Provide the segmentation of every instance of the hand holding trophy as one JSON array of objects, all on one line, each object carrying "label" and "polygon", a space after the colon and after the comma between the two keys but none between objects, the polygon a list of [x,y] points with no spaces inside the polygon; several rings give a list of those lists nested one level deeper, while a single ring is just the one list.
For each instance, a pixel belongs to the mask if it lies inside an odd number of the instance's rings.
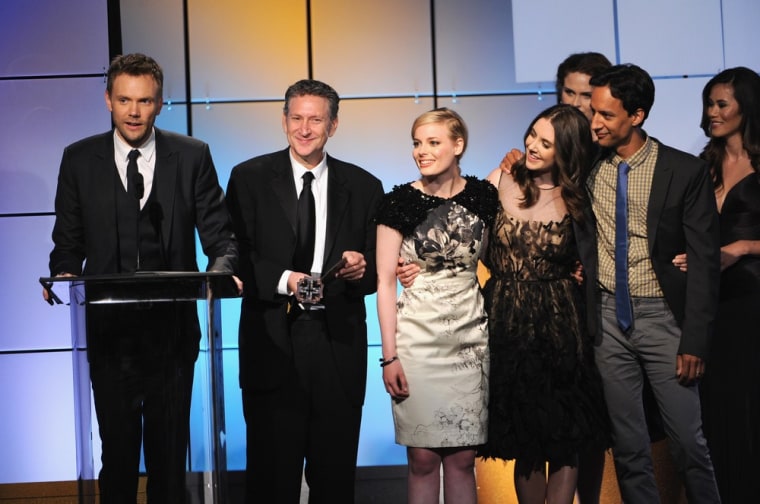
[{"label": "hand holding trophy", "polygon": [[320,303],[324,293],[324,286],[332,281],[336,278],[337,274],[346,264],[346,259],[342,258],[326,272],[318,278],[307,276],[302,277],[298,281],[295,293],[296,300],[301,304],[304,310],[324,309],[324,305]]},{"label": "hand holding trophy", "polygon": [[321,278],[316,278],[308,276],[303,276],[298,282],[295,294],[296,300],[304,306],[304,309],[319,309],[318,307],[324,308],[325,307],[318,302],[322,299],[324,286]]}]

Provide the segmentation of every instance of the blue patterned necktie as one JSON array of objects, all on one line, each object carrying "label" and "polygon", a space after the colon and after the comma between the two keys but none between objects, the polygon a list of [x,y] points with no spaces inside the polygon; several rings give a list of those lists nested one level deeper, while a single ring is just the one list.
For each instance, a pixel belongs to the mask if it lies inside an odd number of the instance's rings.
[{"label": "blue patterned necktie", "polygon": [[616,285],[615,292],[617,321],[620,328],[623,332],[627,332],[631,327],[633,318],[628,279],[628,199],[627,194],[629,165],[625,162],[621,162],[618,166],[618,173],[615,206],[615,279]]}]

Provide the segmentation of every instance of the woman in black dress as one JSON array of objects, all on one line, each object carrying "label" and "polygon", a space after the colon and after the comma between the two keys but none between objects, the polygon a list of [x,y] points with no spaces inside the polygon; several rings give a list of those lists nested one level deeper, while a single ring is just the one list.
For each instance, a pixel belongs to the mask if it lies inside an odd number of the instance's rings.
[{"label": "woman in black dress", "polygon": [[520,503],[572,503],[576,485],[579,454],[595,446],[603,450],[608,444],[609,428],[601,381],[593,359],[593,343],[586,329],[583,291],[572,276],[580,256],[574,233],[577,226],[592,225],[582,180],[589,164],[592,142],[588,120],[578,109],[568,105],[556,105],[539,114],[529,126],[524,137],[526,155],[507,173],[495,170],[488,179],[497,186],[501,205],[491,231],[486,256],[491,275],[484,290],[489,320],[491,364],[488,441],[480,453],[488,458],[515,459],[515,485]]},{"label": "woman in black dress", "polygon": [[[738,67],[725,70],[711,79],[703,90],[703,111],[701,127],[710,139],[700,156],[707,161],[714,179],[716,200],[720,215],[721,247],[721,268],[720,299],[716,327],[709,358],[700,388],[702,404],[703,428],[710,450],[721,498],[724,503],[755,502],[760,494],[760,368],[757,361],[760,356],[760,76],[749,68]],[[682,255],[673,260],[675,264],[686,270],[686,258]]]}]

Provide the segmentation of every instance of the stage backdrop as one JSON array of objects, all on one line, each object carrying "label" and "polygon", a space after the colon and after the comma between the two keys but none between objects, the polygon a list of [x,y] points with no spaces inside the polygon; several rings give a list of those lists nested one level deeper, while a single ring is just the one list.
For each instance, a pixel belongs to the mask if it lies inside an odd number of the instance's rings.
[{"label": "stage backdrop", "polygon": [[[520,147],[525,127],[535,114],[556,101],[553,81],[557,64],[571,52],[599,50],[614,62],[633,62],[652,72],[657,86],[656,104],[645,126],[652,136],[696,154],[706,142],[699,128],[701,90],[708,78],[725,67],[744,65],[760,71],[759,3],[752,0],[579,0],[569,3],[544,0],[387,0],[380,2],[339,0],[132,0],[120,2],[123,52],[143,51],[155,57],[166,69],[165,104],[157,126],[190,134],[209,142],[223,187],[235,163],[286,146],[280,123],[282,96],[288,84],[309,76],[332,84],[342,96],[339,129],[327,146],[330,154],[365,167],[383,180],[386,190],[418,176],[411,157],[410,125],[415,116],[435,106],[448,106],[460,112],[470,127],[471,141],[462,163],[463,172],[484,177],[511,147]],[[62,149],[76,139],[107,130],[111,126],[103,98],[103,72],[109,61],[108,5],[118,8],[118,0],[3,0],[0,8],[0,106],[6,117],[0,124],[0,277],[4,281],[0,303],[0,447],[0,483],[75,479],[73,400],[68,310],[43,303],[36,279],[47,272],[56,177]],[[370,337],[368,386],[359,457],[359,465],[405,464],[404,450],[394,444],[389,402],[380,379],[380,342],[373,297],[368,299]],[[244,433],[237,377],[237,301],[224,302],[225,374],[229,469],[244,468]]]}]

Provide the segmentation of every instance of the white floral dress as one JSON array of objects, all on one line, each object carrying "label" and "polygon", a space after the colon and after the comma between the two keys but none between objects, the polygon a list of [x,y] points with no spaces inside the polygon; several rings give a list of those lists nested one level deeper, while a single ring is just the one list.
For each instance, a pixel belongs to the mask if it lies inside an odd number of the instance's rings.
[{"label": "white floral dress", "polygon": [[398,229],[404,237],[400,253],[404,259],[418,263],[422,270],[412,287],[402,290],[397,303],[397,353],[408,381],[410,396],[401,402],[392,401],[396,440],[401,445],[432,448],[443,447],[477,446],[486,442],[489,356],[486,313],[476,275],[478,259],[487,227],[492,221],[497,203],[496,193],[491,185],[472,177],[466,177],[467,183],[464,190],[449,200],[428,196],[409,185],[399,186],[386,196],[378,212],[377,222]]}]

